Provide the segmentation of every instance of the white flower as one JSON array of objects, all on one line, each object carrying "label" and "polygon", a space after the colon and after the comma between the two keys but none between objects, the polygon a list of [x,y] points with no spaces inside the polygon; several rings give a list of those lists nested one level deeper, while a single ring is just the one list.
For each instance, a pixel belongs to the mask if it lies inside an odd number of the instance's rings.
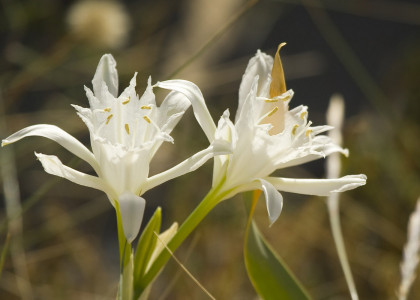
[{"label": "white flower", "polygon": [[286,90],[283,71],[278,50],[275,59],[259,51],[251,60],[243,76],[239,91],[239,104],[234,125],[229,119],[229,112],[226,110],[216,127],[209,124],[211,117],[203,104],[202,95],[192,86],[185,84],[183,89],[179,89],[180,84],[164,82],[156,85],[163,87],[175,89],[185,94],[192,102],[193,107],[210,141],[214,139],[226,139],[232,146],[232,154],[215,157],[213,185],[223,184],[219,193],[223,193],[223,199],[227,199],[240,192],[261,189],[264,193],[271,225],[279,217],[283,204],[282,195],[277,191],[323,196],[356,188],[366,183],[366,175],[351,175],[336,179],[296,179],[273,177],[269,175],[276,170],[301,164],[338,152],[348,155],[348,151],[333,143],[329,137],[319,134],[331,129],[331,126],[319,126],[311,127],[312,123],[308,120],[308,108],[304,106],[299,106],[289,111],[288,105],[293,95],[293,90]]},{"label": "white flower", "polygon": [[89,129],[91,142],[92,152],[76,139],[61,129],[53,125],[39,124],[22,129],[2,141],[2,146],[15,142],[27,136],[41,136],[54,140],[65,148],[91,165],[98,176],[85,174],[66,166],[55,156],[36,153],[46,172],[65,178],[75,183],[104,191],[114,207],[118,205],[121,215],[125,236],[130,243],[137,236],[143,216],[146,201],[140,196],[148,190],[166,181],[196,169],[216,154],[226,154],[226,145],[221,141],[215,141],[206,149],[201,151],[174,167],[162,173],[149,177],[149,164],[158,149],[163,142],[174,142],[169,134],[191,104],[183,94],[173,91],[166,97],[160,107],[157,107],[152,89],[150,77],[146,90],[140,99],[135,91],[136,75],[132,79],[129,86],[118,97],[118,77],[115,60],[110,54],[102,56],[93,79],[93,92],[85,87],[86,93],[89,100],[90,108],[84,108],[73,105]]}]

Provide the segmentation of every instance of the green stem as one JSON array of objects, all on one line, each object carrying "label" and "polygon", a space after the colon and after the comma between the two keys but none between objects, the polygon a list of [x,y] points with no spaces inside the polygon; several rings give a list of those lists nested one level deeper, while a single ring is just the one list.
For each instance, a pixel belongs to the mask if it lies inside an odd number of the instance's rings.
[{"label": "green stem", "polygon": [[128,263],[129,262],[132,250],[131,248],[131,244],[128,244],[128,243],[124,234],[122,223],[118,202],[115,202],[116,217],[117,221],[118,235],[119,246],[120,258],[121,274],[123,273],[123,269]]},{"label": "green stem", "polygon": [[[180,227],[177,232],[168,244],[167,246],[173,253],[191,233],[203,219],[223,198],[229,191],[220,192],[224,182],[224,179],[216,187],[212,188],[202,201],[188,217]],[[152,282],[162,268],[167,262],[171,256],[168,251],[162,251],[154,262],[149,270],[142,279],[141,286],[143,290]]]},{"label": "green stem", "polygon": [[132,249],[131,244],[127,240],[124,234],[120,212],[118,202],[115,202],[116,217],[117,221],[118,235],[119,246],[120,258],[120,280],[118,289],[117,300],[131,300],[133,293],[133,287],[132,283],[133,277],[133,272]]}]

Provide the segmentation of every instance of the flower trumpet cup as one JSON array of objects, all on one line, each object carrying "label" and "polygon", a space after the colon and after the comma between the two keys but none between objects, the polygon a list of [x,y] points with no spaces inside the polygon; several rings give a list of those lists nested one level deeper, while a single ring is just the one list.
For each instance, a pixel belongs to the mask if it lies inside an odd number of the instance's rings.
[{"label": "flower trumpet cup", "polygon": [[92,152],[75,138],[56,126],[44,124],[30,126],[15,133],[2,141],[2,146],[12,143],[29,136],[41,136],[54,140],[62,146],[91,165],[98,176],[88,175],[64,165],[57,156],[35,153],[47,173],[65,178],[75,183],[104,191],[114,207],[118,207],[121,217],[124,234],[130,244],[137,235],[141,224],[145,207],[145,199],[140,196],[150,189],[166,181],[195,170],[215,155],[229,153],[228,144],[222,140],[212,140],[210,146],[170,169],[158,174],[149,177],[149,166],[150,162],[163,142],[174,142],[170,134],[191,103],[182,93],[171,91],[158,108],[156,104],[150,77],[146,90],[140,98],[135,91],[136,81],[136,73],[130,82],[129,86],[118,96],[118,75],[114,58],[109,53],[101,58],[92,82],[93,91],[85,86],[86,94],[90,105],[89,109],[73,105],[79,115],[89,129]]}]

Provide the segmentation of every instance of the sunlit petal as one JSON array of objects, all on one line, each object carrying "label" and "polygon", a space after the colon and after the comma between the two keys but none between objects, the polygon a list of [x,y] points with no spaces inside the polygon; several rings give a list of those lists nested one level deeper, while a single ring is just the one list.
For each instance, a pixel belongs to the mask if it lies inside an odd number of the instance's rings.
[{"label": "sunlit petal", "polygon": [[58,157],[51,155],[47,155],[39,153],[35,153],[35,154],[42,164],[42,165],[47,173],[64,178],[77,184],[104,191],[106,193],[111,196],[113,196],[113,191],[109,187],[102,179],[95,176],[89,175],[76,170],[64,165],[59,159]]},{"label": "sunlit petal", "polygon": [[207,148],[197,153],[175,166],[163,172],[148,178],[146,182],[142,191],[144,192],[154,187],[172,179],[193,171],[197,169],[205,163],[206,161],[215,156],[218,155],[230,154],[230,144],[225,143],[222,141],[215,141]]},{"label": "sunlit petal", "polygon": [[260,181],[261,185],[261,189],[263,190],[265,198],[270,222],[270,226],[277,220],[281,213],[283,205],[283,198],[282,196],[274,186],[269,182],[263,179],[257,179]]},{"label": "sunlit petal", "polygon": [[103,95],[103,87],[104,89],[103,83],[106,86],[109,93],[115,97],[119,96],[118,95],[118,74],[116,68],[116,62],[112,55],[108,54],[104,54],[101,58],[92,81],[94,93],[95,93],[96,97],[100,98],[105,95]]},{"label": "sunlit petal", "polygon": [[258,95],[268,93],[269,88],[271,80],[271,71],[273,63],[273,58],[270,56],[258,50],[256,55],[252,58],[250,60],[242,78],[239,90],[239,100],[237,112],[235,119],[238,119],[238,114],[240,114],[242,110],[243,105],[246,98],[250,92],[251,88],[254,83],[254,79],[258,76],[258,87],[259,85]]},{"label": "sunlit petal", "polygon": [[99,167],[94,156],[91,151],[87,148],[75,138],[63,130],[58,127],[53,125],[43,124],[38,124],[27,127],[13,134],[2,141],[2,146],[16,142],[26,137],[31,136],[39,136],[47,138],[52,140],[56,142],[65,148],[72,153],[89,163],[96,171],[99,170]]},{"label": "sunlit petal", "polygon": [[290,178],[270,177],[265,179],[272,184],[275,188],[282,191],[296,193],[301,194],[321,196],[327,196],[331,194],[331,193],[342,192],[349,190],[351,190],[366,184],[366,176],[362,174],[358,175],[350,175],[335,179],[294,179]]},{"label": "sunlit petal", "polygon": [[214,138],[215,130],[216,132],[216,126],[211,116],[205,103],[204,98],[199,88],[193,83],[188,81],[182,80],[167,80],[169,81],[158,82],[155,86],[179,92],[185,95],[191,103],[193,107],[195,117],[205,133],[210,142],[212,142]]}]

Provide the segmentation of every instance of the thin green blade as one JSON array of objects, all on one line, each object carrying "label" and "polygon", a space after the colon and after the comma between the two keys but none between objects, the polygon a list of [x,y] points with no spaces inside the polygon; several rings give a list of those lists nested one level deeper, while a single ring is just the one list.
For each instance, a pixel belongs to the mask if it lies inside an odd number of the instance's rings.
[{"label": "thin green blade", "polygon": [[135,300],[140,295],[141,291],[140,280],[144,275],[149,261],[155,248],[157,240],[155,233],[159,233],[161,225],[161,209],[162,208],[158,207],[143,231],[139,239],[136,249],[134,259],[134,277],[133,284]]},{"label": "thin green blade", "polygon": [[252,220],[252,216],[256,201],[260,193],[254,195],[254,202],[251,207],[246,232],[244,248],[244,255],[245,263],[249,278],[260,297],[265,300],[273,300],[290,299],[295,300],[306,299],[310,299],[308,294],[280,257],[276,254],[268,243],[263,237],[258,229],[257,225]]}]

